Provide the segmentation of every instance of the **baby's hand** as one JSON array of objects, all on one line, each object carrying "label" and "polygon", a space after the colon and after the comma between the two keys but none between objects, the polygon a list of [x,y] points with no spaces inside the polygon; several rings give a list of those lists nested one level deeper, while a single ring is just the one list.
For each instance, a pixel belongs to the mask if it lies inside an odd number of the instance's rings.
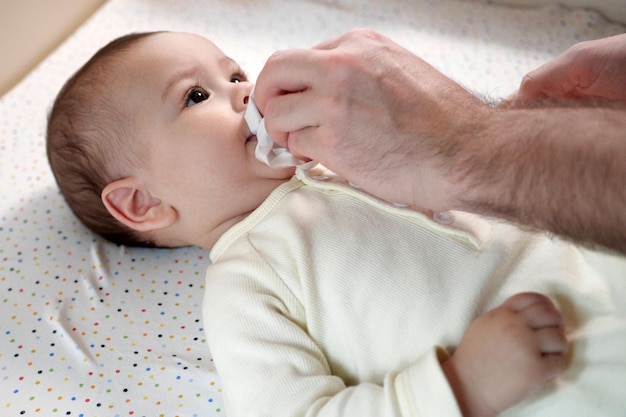
[{"label": "baby's hand", "polygon": [[454,353],[442,366],[465,417],[493,416],[519,402],[543,386],[545,382],[555,379],[563,372],[566,366],[565,355],[568,345],[564,332],[563,321],[561,315],[549,298],[537,293],[521,293],[510,298],[500,306],[475,319],[468,328],[460,344]]}]

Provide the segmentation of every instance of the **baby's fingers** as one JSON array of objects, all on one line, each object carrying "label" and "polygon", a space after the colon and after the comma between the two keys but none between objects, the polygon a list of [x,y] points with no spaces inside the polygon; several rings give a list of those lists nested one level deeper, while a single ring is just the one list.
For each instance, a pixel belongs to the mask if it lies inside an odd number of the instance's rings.
[{"label": "baby's fingers", "polygon": [[550,299],[546,296],[542,294],[534,292],[526,292],[522,293],[519,293],[515,295],[508,298],[502,306],[507,308],[512,311],[517,312],[527,309],[532,306],[538,304],[554,305]]},{"label": "baby's fingers", "polygon": [[567,366],[567,361],[566,356],[562,353],[557,353],[555,354],[548,354],[544,355],[542,359],[543,365],[542,372],[543,370],[544,381],[551,381],[557,378],[566,370]]},{"label": "baby's fingers", "polygon": [[548,327],[563,328],[564,326],[562,315],[551,301],[546,297],[545,297],[530,305],[517,313],[524,317],[524,319],[529,326],[534,329],[538,329]]},{"label": "baby's fingers", "polygon": [[535,334],[538,346],[537,347],[540,353],[544,355],[549,354],[564,354],[568,349],[568,342],[562,329],[554,327],[545,327],[540,329],[535,330]]},{"label": "baby's fingers", "polygon": [[538,354],[541,354],[542,370],[546,381],[554,380],[564,372],[567,366],[567,362],[566,353],[569,347],[569,343],[565,335],[563,326],[557,327],[544,327],[534,330],[537,343]]}]

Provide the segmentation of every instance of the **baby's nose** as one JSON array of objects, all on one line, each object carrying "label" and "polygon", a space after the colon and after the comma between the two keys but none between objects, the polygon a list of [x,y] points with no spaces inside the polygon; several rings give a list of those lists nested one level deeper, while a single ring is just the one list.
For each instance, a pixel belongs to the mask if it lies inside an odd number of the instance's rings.
[{"label": "baby's nose", "polygon": [[236,93],[234,97],[234,101],[233,105],[241,111],[245,110],[249,103],[251,94],[252,94],[253,84],[248,82],[241,82],[236,85]]}]

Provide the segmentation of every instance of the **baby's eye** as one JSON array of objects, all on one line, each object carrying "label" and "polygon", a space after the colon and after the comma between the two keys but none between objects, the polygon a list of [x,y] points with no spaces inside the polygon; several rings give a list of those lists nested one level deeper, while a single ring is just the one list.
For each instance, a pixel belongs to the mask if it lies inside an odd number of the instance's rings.
[{"label": "baby's eye", "polygon": [[185,106],[190,107],[203,101],[208,100],[209,96],[202,88],[194,87],[187,93],[186,97]]}]

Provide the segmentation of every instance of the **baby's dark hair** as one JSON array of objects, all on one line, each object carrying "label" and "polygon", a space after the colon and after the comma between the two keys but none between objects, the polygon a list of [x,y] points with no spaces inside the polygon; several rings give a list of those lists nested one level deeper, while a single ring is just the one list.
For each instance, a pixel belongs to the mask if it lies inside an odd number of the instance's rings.
[{"label": "baby's dark hair", "polygon": [[111,182],[126,176],[127,172],[141,162],[142,155],[133,147],[132,132],[132,115],[125,113],[114,101],[110,91],[116,80],[116,63],[122,62],[135,44],[157,32],[127,34],[112,41],[102,48],[67,81],[58,94],[48,118],[47,133],[47,152],[48,160],[57,183],[66,201],[73,212],[88,228],[115,243],[131,246],[155,246],[149,237],[129,228],[118,221],[108,212],[101,199],[102,189]]}]

